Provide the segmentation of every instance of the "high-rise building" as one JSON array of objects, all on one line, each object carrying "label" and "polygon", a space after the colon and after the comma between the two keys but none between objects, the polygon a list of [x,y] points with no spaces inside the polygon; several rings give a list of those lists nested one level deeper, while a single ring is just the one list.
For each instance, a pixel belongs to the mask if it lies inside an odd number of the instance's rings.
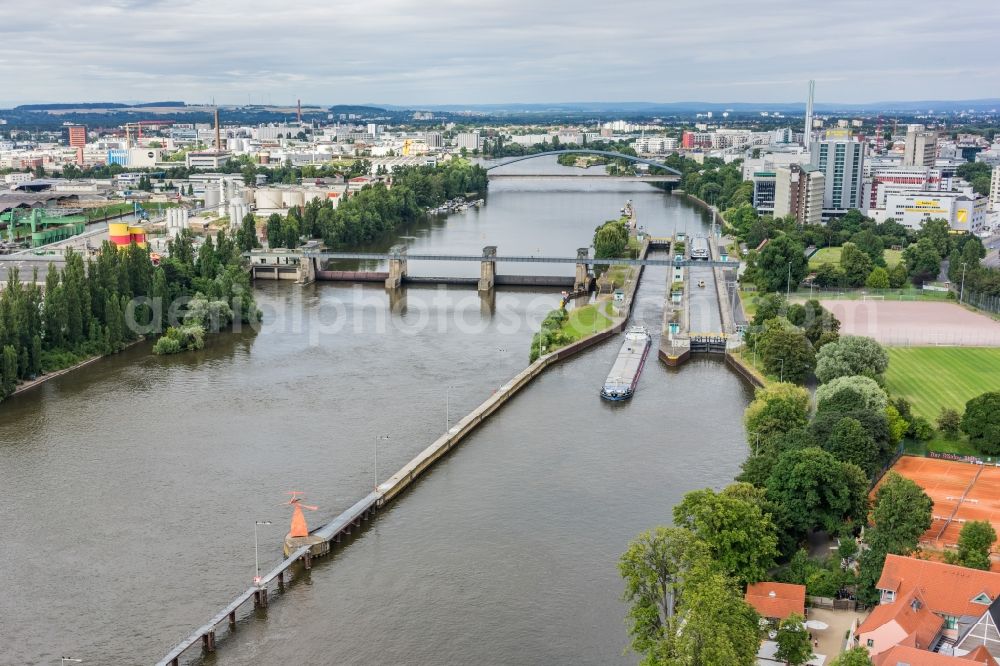
[{"label": "high-rise building", "polygon": [[787,166],[778,167],[775,171],[773,214],[775,218],[793,215],[799,224],[817,225],[821,223],[822,216],[825,176],[816,166],[792,164]]},{"label": "high-rise building", "polygon": [[71,125],[67,127],[68,145],[72,147],[85,147],[87,140],[87,130],[85,126],[81,125]]},{"label": "high-rise building", "polygon": [[752,179],[754,188],[752,205],[761,213],[772,213],[774,208],[775,199],[776,173],[773,171],[762,170],[753,172]]},{"label": "high-rise building", "polygon": [[996,212],[1000,212],[1000,166],[995,166],[992,170],[990,191],[989,196],[989,210]]},{"label": "high-rise building", "polygon": [[813,125],[814,103],[815,81],[810,79],[808,86],[808,93],[805,118],[803,140],[803,146],[810,147]]},{"label": "high-rise building", "polygon": [[937,136],[936,132],[926,130],[924,125],[915,124],[909,125],[906,136],[902,166],[934,166],[937,155]]},{"label": "high-rise building", "polygon": [[479,130],[468,133],[460,133],[456,135],[456,145],[459,149],[464,148],[469,151],[478,150],[481,146],[481,138]]},{"label": "high-rise building", "polygon": [[820,141],[816,141],[811,144],[811,164],[816,166],[824,175],[825,179],[823,205],[824,210],[840,214],[850,209],[860,209],[862,202],[863,166],[864,159],[863,144],[849,137],[828,138]]}]

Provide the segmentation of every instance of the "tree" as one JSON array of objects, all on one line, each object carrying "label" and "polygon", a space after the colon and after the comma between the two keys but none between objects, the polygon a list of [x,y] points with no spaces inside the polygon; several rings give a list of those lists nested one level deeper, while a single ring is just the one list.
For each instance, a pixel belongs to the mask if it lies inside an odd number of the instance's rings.
[{"label": "tree", "polygon": [[906,264],[908,274],[913,284],[917,285],[937,279],[940,272],[941,255],[939,254],[933,241],[925,237],[914,244],[909,245],[903,252],[903,259]]},{"label": "tree", "polygon": [[966,567],[983,570],[989,570],[991,565],[990,551],[997,538],[997,533],[988,521],[970,521],[963,526],[959,535],[957,559],[958,563]]},{"label": "tree", "polygon": [[872,662],[868,650],[864,647],[858,646],[840,654],[830,664],[830,666],[872,666]]},{"label": "tree", "polygon": [[850,243],[854,245],[859,249],[869,256],[874,266],[885,266],[884,253],[884,243],[881,237],[871,229],[864,229],[851,236]]},{"label": "tree", "polygon": [[854,287],[859,287],[863,285],[871,272],[873,268],[873,262],[870,256],[856,246],[855,244],[849,242],[844,244],[841,251],[840,266],[843,272],[848,285]]},{"label": "tree", "polygon": [[871,435],[866,432],[862,425],[857,419],[846,417],[840,420],[834,428],[830,436],[823,444],[823,448],[843,461],[853,463],[862,469],[870,479],[880,467],[881,450]]},{"label": "tree", "polygon": [[871,526],[866,534],[866,541],[869,547],[861,556],[858,592],[860,599],[870,603],[878,597],[874,586],[880,577],[887,554],[910,555],[917,546],[919,538],[931,525],[933,502],[916,483],[891,471],[883,480],[876,493]]},{"label": "tree", "polygon": [[708,546],[713,561],[742,585],[761,581],[774,564],[774,558],[778,555],[776,530],[770,516],[761,509],[763,495],[748,484],[735,484],[718,493],[708,488],[689,492],[673,511],[675,525],[691,531]]},{"label": "tree", "polygon": [[888,352],[874,338],[859,336],[842,336],[837,341],[827,344],[817,353],[815,375],[823,384],[839,377],[855,375],[863,375],[874,379],[880,377],[887,369],[889,362]]},{"label": "tree", "polygon": [[756,209],[751,205],[745,204],[737,207],[728,209],[724,211],[723,216],[728,226],[735,232],[736,236],[747,241],[749,247],[756,247],[760,241],[756,243],[752,243],[747,237],[750,230],[759,220]]},{"label": "tree", "polygon": [[918,241],[926,239],[933,245],[939,257],[947,257],[950,253],[952,244],[951,239],[950,226],[946,220],[938,218],[925,221],[917,233]]},{"label": "tree", "polygon": [[949,408],[942,408],[937,419],[938,428],[947,438],[952,439],[956,438],[959,433],[961,425],[961,416],[957,410]]},{"label": "tree", "polygon": [[596,228],[593,241],[595,250],[595,258],[614,258],[623,257],[628,244],[628,231],[624,223],[620,220],[611,220]]},{"label": "tree", "polygon": [[257,237],[256,226],[256,219],[253,213],[248,213],[243,219],[239,228],[236,233],[236,244],[241,252],[249,252],[254,249],[260,247],[260,244]]},{"label": "tree", "polygon": [[778,646],[774,657],[790,666],[801,666],[807,663],[813,656],[812,644],[809,633],[804,624],[804,618],[798,614],[792,613],[789,617],[781,621],[778,627],[776,641]]},{"label": "tree", "polygon": [[276,213],[270,215],[266,223],[266,234],[269,248],[277,248],[284,246],[285,238],[282,227],[283,223],[280,215]]},{"label": "tree", "polygon": [[817,388],[815,396],[818,413],[830,409],[842,411],[848,411],[859,408],[875,412],[884,412],[888,402],[888,398],[884,390],[871,378],[859,375],[835,378]]},{"label": "tree", "polygon": [[908,270],[905,262],[901,261],[894,266],[889,273],[889,287],[895,289],[899,289],[904,286],[908,278]]},{"label": "tree", "polygon": [[623,599],[629,606],[627,621],[633,652],[649,656],[665,637],[667,628],[673,625],[678,599],[693,568],[708,558],[708,548],[687,529],[658,527],[653,530],[641,533],[630,544],[618,563],[619,571],[625,583]]},{"label": "tree", "polygon": [[830,453],[817,447],[787,451],[778,459],[767,482],[767,497],[779,509],[775,519],[778,526],[796,538],[801,538],[813,530],[822,529],[832,533],[841,530],[844,525],[863,518],[866,512],[868,481],[863,471],[853,464],[840,461]]},{"label": "tree", "polygon": [[751,666],[756,663],[756,655],[760,644],[759,619],[756,613],[744,600],[737,587],[722,573],[703,565],[693,571],[692,579],[683,592],[676,625],[676,632],[669,636],[661,653],[663,660],[656,663],[702,665],[725,664],[735,666]]},{"label": "tree", "polygon": [[804,383],[815,367],[815,353],[812,345],[802,330],[795,327],[783,318],[768,320],[759,340],[759,351],[765,371],[768,375],[777,376],[780,381],[788,380],[797,383]]},{"label": "tree", "polygon": [[11,345],[5,345],[2,350],[2,362],[0,362],[0,392],[5,397],[11,395],[14,391],[16,387],[18,378],[18,355],[16,349]]},{"label": "tree", "polygon": [[775,436],[806,425],[808,421],[810,396],[806,389],[787,382],[769,384],[765,387],[757,389],[754,399],[744,412],[744,424],[750,441],[767,440]]},{"label": "tree", "polygon": [[758,255],[753,270],[753,278],[758,287],[763,291],[774,292],[786,289],[796,289],[808,272],[808,263],[804,254],[804,246],[785,233],[770,241]]},{"label": "tree", "polygon": [[994,455],[1000,454],[1000,392],[987,392],[968,401],[961,422],[961,428],[969,437],[970,443],[979,451],[985,454]]},{"label": "tree", "polygon": [[875,267],[869,274],[865,282],[865,286],[870,289],[877,290],[882,290],[890,288],[890,279],[888,271],[882,267]]}]

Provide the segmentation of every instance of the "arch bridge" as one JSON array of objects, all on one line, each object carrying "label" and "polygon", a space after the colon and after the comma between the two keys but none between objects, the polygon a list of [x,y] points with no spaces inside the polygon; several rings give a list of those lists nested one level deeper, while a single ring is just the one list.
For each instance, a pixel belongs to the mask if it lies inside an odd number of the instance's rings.
[{"label": "arch bridge", "polygon": [[679,178],[682,173],[660,161],[643,158],[611,151],[581,148],[577,149],[554,150],[507,158],[500,162],[485,167],[486,172],[497,168],[525,160],[554,155],[573,154],[595,155],[617,159],[623,159],[635,163],[643,164],[665,170],[671,175]]}]

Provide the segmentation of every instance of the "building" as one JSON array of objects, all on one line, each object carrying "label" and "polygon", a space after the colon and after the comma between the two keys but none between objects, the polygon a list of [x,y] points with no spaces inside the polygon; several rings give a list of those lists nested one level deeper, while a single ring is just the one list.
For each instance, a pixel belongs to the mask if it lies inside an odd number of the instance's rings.
[{"label": "building", "polygon": [[940,171],[933,167],[921,166],[872,166],[864,186],[863,209],[871,209],[884,208],[887,194],[893,189],[891,186],[904,186],[907,190],[934,191],[941,189],[942,181]]},{"label": "building", "polygon": [[811,143],[810,163],[816,166],[825,176],[825,186],[823,198],[824,213],[841,214],[850,209],[861,208],[864,155],[863,151],[864,145],[848,136],[831,138],[828,133],[827,139]]},{"label": "building", "polygon": [[80,148],[85,147],[87,142],[87,130],[85,126],[81,125],[71,125],[66,127],[67,133],[68,145],[75,148],[79,147]]},{"label": "building", "polygon": [[219,169],[230,159],[231,153],[227,151],[214,151],[194,152],[192,151],[185,154],[186,166],[190,168],[205,169]]},{"label": "building", "polygon": [[754,185],[753,200],[753,205],[760,213],[773,213],[775,197],[776,173],[773,171],[755,171],[751,179]]},{"label": "building", "polygon": [[967,654],[960,657],[925,651],[915,647],[902,645],[897,645],[873,658],[873,666],[997,666],[997,662],[986,649],[981,647]]},{"label": "building", "polygon": [[154,167],[161,157],[162,150],[151,148],[128,148],[124,149],[110,149],[107,153],[107,164],[117,164],[125,167],[134,168],[141,168]]},{"label": "building", "polygon": [[805,603],[806,589],[804,585],[769,582],[759,582],[748,586],[745,595],[745,601],[756,610],[761,617],[776,623],[783,621],[793,614],[805,617]]},{"label": "building", "polygon": [[934,166],[937,155],[937,136],[936,132],[926,130],[925,126],[917,124],[908,126],[905,142],[902,166]]},{"label": "building", "polygon": [[778,167],[775,171],[775,180],[773,214],[775,218],[793,215],[798,223],[804,225],[821,224],[825,186],[825,177],[822,171],[811,165],[792,164],[786,167]]},{"label": "building", "polygon": [[959,192],[916,191],[887,194],[884,208],[873,212],[876,221],[882,222],[891,217],[904,226],[913,229],[919,229],[928,219],[945,219],[953,230],[980,234],[985,231],[988,199],[981,195],[969,195]]},{"label": "building", "polygon": [[857,629],[854,638],[857,643],[867,648],[876,663],[896,665],[891,661],[878,661],[880,655],[899,645],[949,656],[964,656],[983,648],[995,659],[1000,653],[1000,578],[1000,574],[926,560],[890,554],[886,556],[882,573],[876,587],[880,595],[880,603]]},{"label": "building", "polygon": [[458,133],[456,136],[456,146],[460,149],[464,148],[469,151],[478,150],[481,148],[481,136],[479,131],[473,131],[475,132],[463,133]]},{"label": "building", "polygon": [[994,212],[1000,212],[1000,166],[995,166],[992,170],[990,191],[989,196],[989,209]]}]

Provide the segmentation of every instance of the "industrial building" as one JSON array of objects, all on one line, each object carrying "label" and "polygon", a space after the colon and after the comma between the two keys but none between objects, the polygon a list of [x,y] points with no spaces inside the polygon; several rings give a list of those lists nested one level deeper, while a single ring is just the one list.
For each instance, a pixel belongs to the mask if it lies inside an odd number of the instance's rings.
[{"label": "industrial building", "polygon": [[902,166],[934,166],[937,155],[937,136],[936,132],[926,130],[925,125],[914,124],[908,126],[905,142]]}]

